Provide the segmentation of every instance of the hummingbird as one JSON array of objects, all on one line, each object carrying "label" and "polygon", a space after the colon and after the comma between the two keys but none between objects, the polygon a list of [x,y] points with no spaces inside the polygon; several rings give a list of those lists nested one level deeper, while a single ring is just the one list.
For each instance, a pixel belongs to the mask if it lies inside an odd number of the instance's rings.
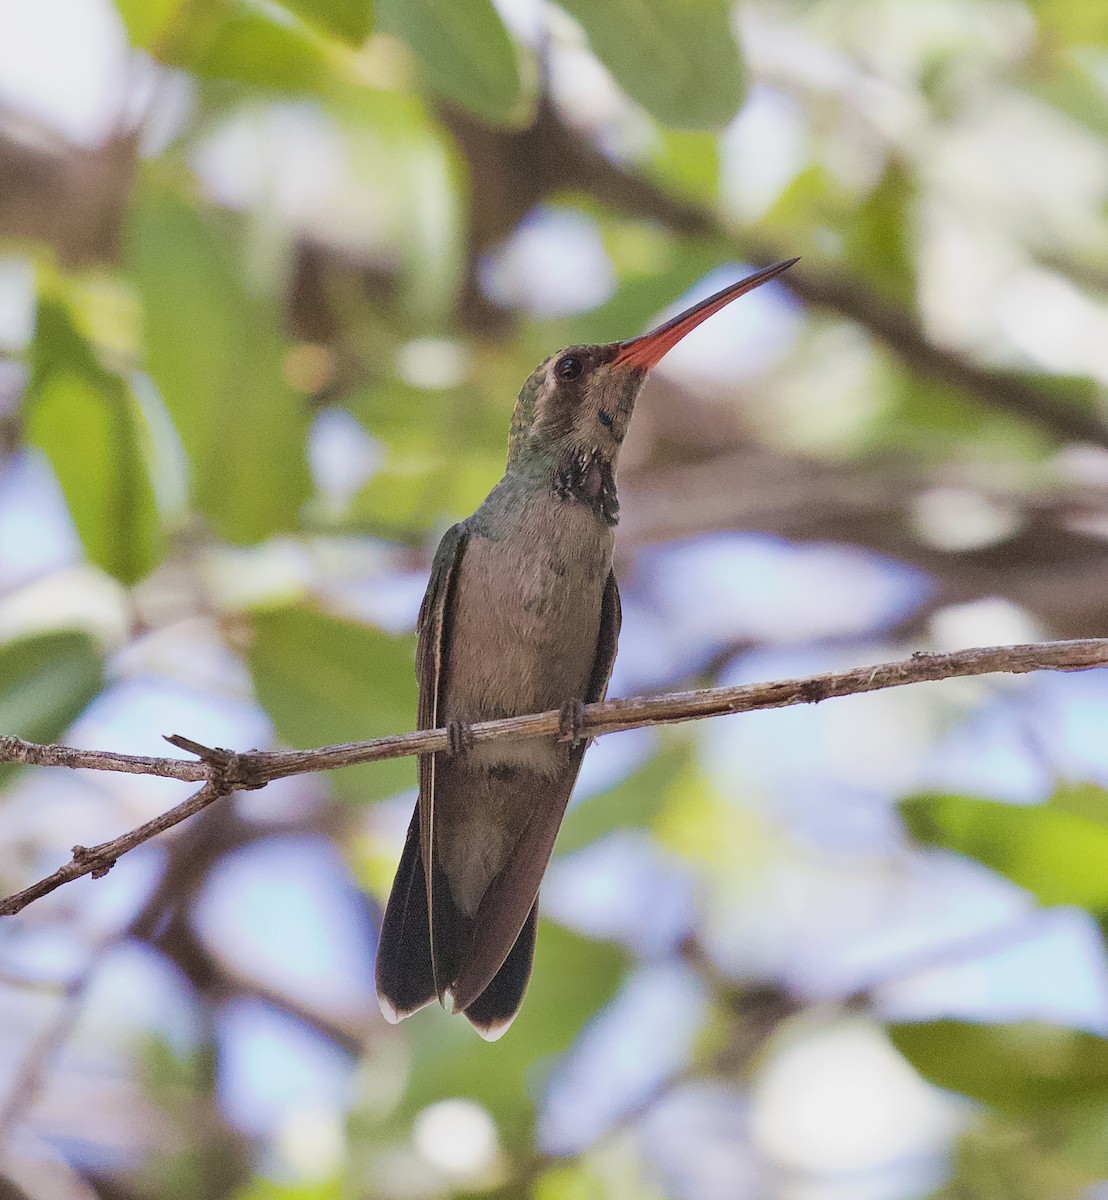
[{"label": "hummingbird", "polygon": [[[419,758],[419,793],[379,935],[376,980],[382,1014],[393,1024],[436,999],[453,1012],[461,1012],[486,1041],[502,1036],[519,1011],[530,976],[536,936],[538,891],[587,746],[581,735],[583,705],[604,699],[614,661],[622,614],[612,563],[613,533],[619,514],[615,477],[618,455],[646,374],[685,335],[731,301],[779,275],[796,262],[795,258],[772,265],[716,293],[644,335],[605,345],[574,345],[546,359],[525,382],[512,417],[505,474],[474,514],[447,530],[437,550],[417,623],[418,727],[448,729],[450,749]],[[470,745],[467,728],[473,722],[551,710],[560,709],[562,735]]]}]

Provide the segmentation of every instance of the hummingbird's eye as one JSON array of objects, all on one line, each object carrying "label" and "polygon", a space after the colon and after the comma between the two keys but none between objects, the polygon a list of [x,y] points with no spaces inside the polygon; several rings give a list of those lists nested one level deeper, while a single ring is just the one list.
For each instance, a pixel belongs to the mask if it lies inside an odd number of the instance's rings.
[{"label": "hummingbird's eye", "polygon": [[558,378],[563,381],[571,381],[579,377],[583,370],[583,364],[580,358],[572,355],[566,355],[557,362],[555,369]]}]

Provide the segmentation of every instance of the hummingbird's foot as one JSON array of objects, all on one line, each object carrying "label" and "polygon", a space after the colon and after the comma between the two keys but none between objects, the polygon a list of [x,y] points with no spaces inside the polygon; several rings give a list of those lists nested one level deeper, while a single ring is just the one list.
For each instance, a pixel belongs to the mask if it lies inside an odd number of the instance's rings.
[{"label": "hummingbird's foot", "polygon": [[560,712],[560,734],[558,738],[559,743],[567,743],[575,750],[585,738],[585,704],[579,699],[574,699],[566,702],[562,705]]},{"label": "hummingbird's foot", "polygon": [[452,757],[457,757],[472,749],[475,744],[471,728],[467,723],[451,720],[446,723],[446,729],[448,737],[448,754]]}]

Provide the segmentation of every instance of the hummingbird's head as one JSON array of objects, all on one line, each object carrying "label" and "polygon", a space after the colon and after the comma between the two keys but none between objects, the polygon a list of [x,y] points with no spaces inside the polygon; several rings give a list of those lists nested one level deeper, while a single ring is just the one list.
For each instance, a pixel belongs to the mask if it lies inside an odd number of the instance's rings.
[{"label": "hummingbird's head", "polygon": [[525,382],[513,416],[508,455],[509,467],[527,460],[544,463],[599,461],[612,473],[637,397],[649,370],[692,329],[733,300],[773,278],[798,261],[794,258],[764,269],[698,303],[647,334],[626,341],[599,345],[571,346],[545,360]]},{"label": "hummingbird's head", "polygon": [[578,450],[600,451],[613,463],[627,430],[633,406],[646,374],[645,369],[620,369],[613,365],[619,345],[573,345],[546,359],[532,374],[523,387],[513,417],[509,449],[509,463],[527,457],[558,458]]}]

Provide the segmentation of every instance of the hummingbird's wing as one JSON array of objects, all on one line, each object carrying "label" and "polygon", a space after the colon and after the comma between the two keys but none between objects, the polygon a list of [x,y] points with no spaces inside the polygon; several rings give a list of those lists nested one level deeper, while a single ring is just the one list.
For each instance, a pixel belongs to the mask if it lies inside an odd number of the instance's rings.
[{"label": "hummingbird's wing", "polygon": [[[449,631],[449,615],[453,584],[469,538],[464,522],[448,529],[434,556],[429,582],[417,623],[416,671],[419,689],[418,729],[439,728],[439,706],[443,688],[443,674]],[[436,947],[444,939],[437,935],[436,924],[450,924],[452,942],[455,910],[449,891],[434,854],[436,770],[438,755],[420,755],[418,768],[419,790],[418,804],[420,844],[425,874],[426,904],[430,952],[435,989],[441,1001],[450,982],[443,964],[436,962]]]},{"label": "hummingbird's wing", "polygon": [[[431,874],[426,868],[433,831],[434,755],[419,757],[419,801],[414,812],[382,924],[378,945],[376,981],[383,1013],[393,1023],[418,1010],[443,992],[436,983],[431,946]],[[417,623],[416,671],[419,684],[418,728],[437,728],[446,621],[451,584],[469,536],[461,523],[446,532],[436,552],[427,589]]]},{"label": "hummingbird's wing", "polygon": [[598,703],[605,699],[615,660],[622,617],[620,597],[614,571],[610,571],[602,602],[601,618],[596,656],[585,702]]},{"label": "hummingbird's wing", "polygon": [[[584,743],[573,750],[564,772],[552,778],[536,775],[527,781],[530,817],[504,867],[491,882],[474,917],[472,940],[463,968],[452,988],[454,1009],[464,1011],[483,1034],[502,1033],[519,1007],[530,973],[530,951],[522,964],[521,955],[512,952],[523,930],[529,929],[528,941],[533,946],[535,901],[586,749]],[[614,573],[610,572],[603,597],[597,649],[584,701],[589,704],[604,699],[614,662],[621,621],[621,607]]]}]

